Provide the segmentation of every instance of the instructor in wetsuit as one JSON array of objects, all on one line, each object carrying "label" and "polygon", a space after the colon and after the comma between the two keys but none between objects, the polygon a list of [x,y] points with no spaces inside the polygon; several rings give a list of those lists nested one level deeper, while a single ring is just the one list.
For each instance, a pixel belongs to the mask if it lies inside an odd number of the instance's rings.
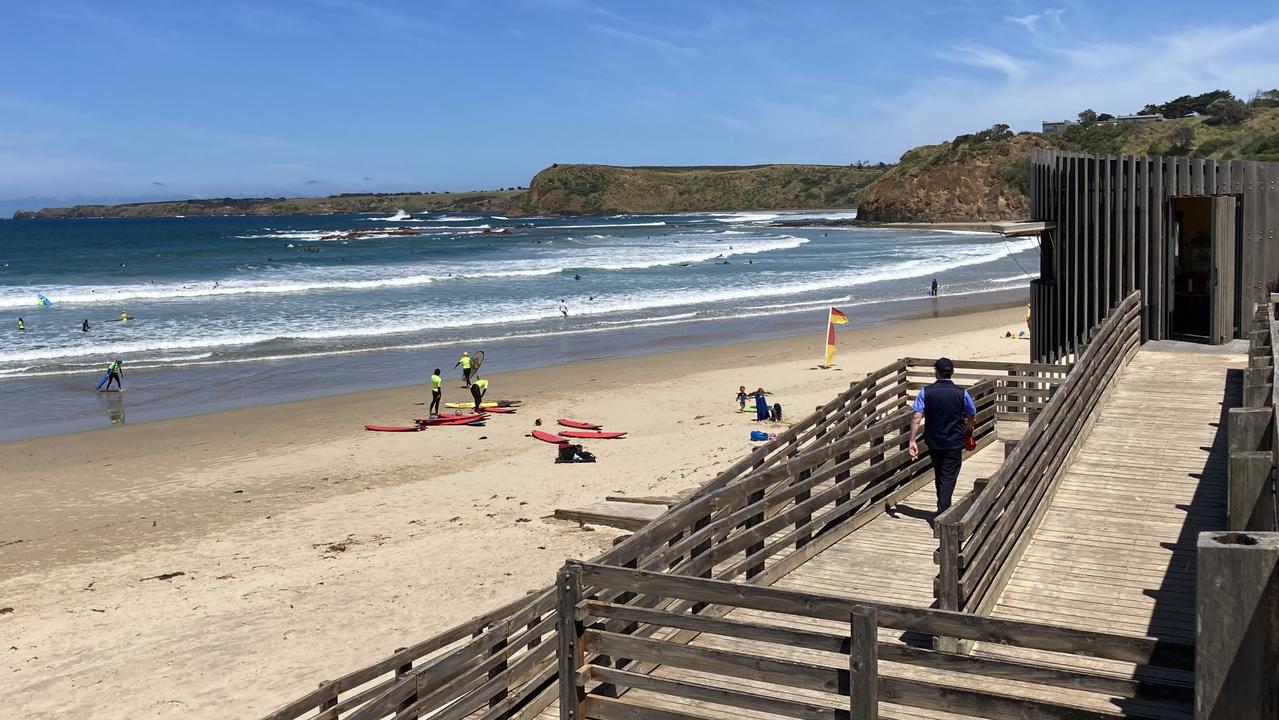
[{"label": "instructor in wetsuit", "polygon": [[971,440],[975,427],[976,408],[973,399],[966,389],[956,386],[951,379],[954,369],[953,361],[943,357],[934,362],[936,382],[920,390],[914,402],[909,444],[911,458],[918,458],[919,450],[916,439],[921,419],[924,423],[924,436],[933,466],[937,498],[937,516],[950,507],[957,479],[960,473],[965,447],[972,449]]},{"label": "instructor in wetsuit", "polygon": [[482,378],[477,378],[474,383],[470,386],[471,393],[474,400],[474,409],[478,413],[481,409],[482,400],[487,390],[489,384],[487,380]]},{"label": "instructor in wetsuit", "polygon": [[111,387],[111,383],[115,381],[117,390],[122,390],[122,360],[117,358],[108,366],[108,379],[104,391],[109,391]]},{"label": "instructor in wetsuit", "polygon": [[442,385],[441,370],[437,367],[431,376],[432,392],[432,398],[429,411],[429,416],[433,418],[438,416],[442,397]]},{"label": "instructor in wetsuit", "polygon": [[455,362],[455,368],[461,366],[464,378],[465,386],[470,388],[471,384],[472,361],[468,353],[464,351],[457,364]]}]

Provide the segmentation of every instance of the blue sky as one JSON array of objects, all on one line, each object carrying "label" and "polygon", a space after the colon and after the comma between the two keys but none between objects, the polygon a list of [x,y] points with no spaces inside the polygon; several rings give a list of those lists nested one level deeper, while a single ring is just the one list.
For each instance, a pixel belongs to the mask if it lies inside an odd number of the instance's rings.
[{"label": "blue sky", "polygon": [[1224,87],[1239,94],[1279,86],[1279,6],[1272,2],[1053,2],[962,0],[867,3],[764,0],[607,2],[603,0],[423,0],[399,2],[364,0],[112,0],[0,0],[0,209],[58,202],[225,195],[314,195],[356,191],[453,190],[522,185],[549,163],[672,164],[893,161],[906,149],[1005,121],[1015,129],[1037,129],[1039,120],[1071,117],[1085,106],[1118,114],[1182,94]]}]

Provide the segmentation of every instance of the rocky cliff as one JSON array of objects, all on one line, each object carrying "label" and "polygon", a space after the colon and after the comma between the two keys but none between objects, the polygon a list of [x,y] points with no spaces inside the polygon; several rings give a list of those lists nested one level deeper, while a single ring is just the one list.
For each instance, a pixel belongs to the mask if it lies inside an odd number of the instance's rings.
[{"label": "rocky cliff", "polygon": [[556,164],[538,173],[533,179],[526,194],[516,200],[512,212],[525,215],[619,213],[665,213],[767,209],[850,208],[857,206],[864,188],[883,173],[883,168],[844,166],[782,165],[690,167],[623,167],[583,164]]}]

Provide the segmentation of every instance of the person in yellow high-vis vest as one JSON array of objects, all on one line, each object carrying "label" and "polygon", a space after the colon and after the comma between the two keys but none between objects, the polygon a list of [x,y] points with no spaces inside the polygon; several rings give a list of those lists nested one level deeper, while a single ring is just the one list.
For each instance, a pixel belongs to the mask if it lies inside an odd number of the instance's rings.
[{"label": "person in yellow high-vis vest", "polygon": [[460,366],[462,370],[465,384],[468,389],[471,385],[472,361],[469,355],[469,353],[464,351],[459,361],[455,364],[455,368]]}]

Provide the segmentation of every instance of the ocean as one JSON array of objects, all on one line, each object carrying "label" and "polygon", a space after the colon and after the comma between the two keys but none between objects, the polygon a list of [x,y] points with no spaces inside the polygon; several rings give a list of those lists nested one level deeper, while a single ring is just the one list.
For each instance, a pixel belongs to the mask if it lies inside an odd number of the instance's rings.
[{"label": "ocean", "polygon": [[[122,423],[126,399],[130,421],[422,381],[434,366],[451,367],[461,350],[488,350],[490,371],[790,334],[821,322],[828,306],[837,306],[858,323],[888,321],[925,296],[935,276],[945,298],[977,301],[1024,289],[1038,267],[1037,241],[980,233],[844,227],[780,227],[774,224],[854,217],[854,213],[747,213],[509,218],[494,214],[402,213],[378,215],[0,221],[0,392],[0,440]],[[126,395],[106,401],[92,391],[108,362],[118,356],[126,365]],[[20,316],[27,331],[15,331]]]}]

